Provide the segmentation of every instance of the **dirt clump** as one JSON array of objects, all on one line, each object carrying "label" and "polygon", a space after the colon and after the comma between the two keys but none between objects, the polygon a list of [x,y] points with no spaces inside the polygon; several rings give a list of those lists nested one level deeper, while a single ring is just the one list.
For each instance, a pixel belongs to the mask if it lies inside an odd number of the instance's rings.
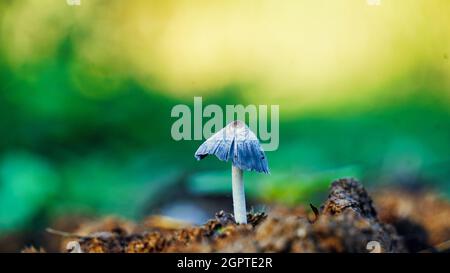
[{"label": "dirt clump", "polygon": [[407,190],[403,189],[390,189],[379,191],[374,193],[374,198],[379,214],[380,220],[395,227],[398,233],[402,236],[409,251],[414,252],[421,251],[427,249],[432,252],[435,251],[449,251],[450,247],[449,243],[450,237],[450,203],[437,195],[429,192]]}]

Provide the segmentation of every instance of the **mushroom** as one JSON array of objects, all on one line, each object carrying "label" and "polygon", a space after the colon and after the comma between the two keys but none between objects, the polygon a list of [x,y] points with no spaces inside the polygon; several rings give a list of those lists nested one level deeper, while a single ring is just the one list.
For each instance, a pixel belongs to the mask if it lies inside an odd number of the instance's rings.
[{"label": "mushroom", "polygon": [[247,223],[245,195],[243,177],[243,171],[255,171],[265,173],[269,173],[268,163],[263,150],[260,145],[259,141],[254,133],[241,121],[233,121],[206,140],[197,150],[195,153],[196,160],[200,160],[204,158],[208,155],[213,154],[221,161],[227,161],[231,159],[232,165],[232,191],[235,222],[242,225]]},{"label": "mushroom", "polygon": [[80,245],[78,241],[69,241],[66,246],[66,250],[70,253],[83,253],[83,252]]}]

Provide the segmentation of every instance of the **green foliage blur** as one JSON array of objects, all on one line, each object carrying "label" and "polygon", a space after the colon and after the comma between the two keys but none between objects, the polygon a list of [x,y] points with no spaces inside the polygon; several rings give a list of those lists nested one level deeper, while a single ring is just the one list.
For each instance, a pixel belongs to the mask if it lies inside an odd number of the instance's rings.
[{"label": "green foliage blur", "polygon": [[[0,5],[1,32],[0,55],[0,233],[15,230],[39,228],[46,220],[70,213],[101,215],[115,214],[131,218],[143,217],[151,207],[167,201],[182,183],[193,196],[220,194],[230,196],[229,165],[211,158],[196,163],[193,154],[201,141],[174,141],[169,134],[174,119],[169,116],[173,106],[182,103],[192,106],[194,95],[203,95],[205,104],[280,104],[280,148],[267,154],[272,175],[246,173],[246,190],[251,199],[265,203],[278,202],[292,205],[319,201],[333,179],[354,175],[368,185],[421,185],[433,187],[446,196],[450,195],[450,130],[449,41],[430,40],[431,46],[400,43],[405,53],[398,51],[400,68],[380,65],[377,71],[389,71],[373,75],[384,80],[363,85],[348,77],[344,85],[331,82],[325,86],[315,86],[313,90],[289,86],[258,92],[263,77],[236,79],[233,73],[240,74],[239,67],[232,67],[231,77],[222,76],[229,70],[206,72],[194,80],[201,83],[178,93],[170,89],[175,78],[165,78],[159,74],[170,60],[157,60],[159,66],[148,68],[127,60],[133,58],[121,42],[131,44],[137,52],[152,51],[156,56],[160,51],[140,45],[139,35],[146,35],[146,29],[136,30],[137,39],[133,39],[131,34],[108,44],[117,33],[113,25],[133,28],[134,17],[130,16],[130,27],[125,13],[115,17],[120,2],[115,1],[111,13],[97,20],[95,11],[109,9],[105,1],[80,7],[80,17],[89,21],[93,27],[77,26],[77,13],[64,3],[41,2],[55,9],[55,13],[28,10],[24,2],[37,7],[40,1],[6,1]],[[172,2],[166,5],[148,1],[160,9],[163,25],[174,19],[165,11],[178,5]],[[89,55],[80,55],[85,44],[102,49]],[[191,41],[180,38],[171,44],[161,43],[163,49],[185,42],[187,47]],[[30,24],[24,27],[14,15],[29,15]],[[207,45],[204,51],[195,51],[198,62],[210,55]],[[398,35],[417,35],[417,39],[429,32],[427,27],[415,34],[400,31]],[[127,1],[128,9],[145,5],[145,1]],[[404,61],[401,57],[409,54],[417,56],[417,62]],[[322,78],[306,77],[305,81],[326,81],[327,71]],[[344,51],[344,55],[349,61],[361,57]],[[421,54],[433,47],[440,49],[430,55]],[[181,77],[175,86],[190,84]],[[42,19],[46,27],[33,29]],[[308,97],[318,95],[309,108]],[[302,81],[302,70],[298,70],[298,82]],[[162,32],[165,28],[157,24],[154,28]],[[220,62],[214,62],[214,67],[226,66]],[[334,99],[339,92],[345,94],[342,98]],[[279,91],[284,97],[271,97]],[[255,62],[253,66],[259,69],[262,65]],[[180,73],[189,73],[181,66]],[[97,32],[100,23],[105,28]],[[399,26],[407,22],[395,21]],[[442,25],[438,22],[429,29]],[[274,55],[283,53],[274,49]],[[209,82],[222,82],[218,86]],[[144,61],[152,64],[152,58]],[[277,71],[268,71],[268,76]],[[369,65],[366,73],[371,74]],[[399,72],[390,74],[391,69]]]}]

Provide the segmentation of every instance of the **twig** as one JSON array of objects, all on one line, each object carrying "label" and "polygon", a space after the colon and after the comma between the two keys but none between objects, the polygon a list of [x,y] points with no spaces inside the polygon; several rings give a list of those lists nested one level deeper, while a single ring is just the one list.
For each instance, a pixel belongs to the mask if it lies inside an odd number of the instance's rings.
[{"label": "twig", "polygon": [[83,236],[78,234],[61,231],[50,228],[46,228],[46,231],[49,233],[60,236],[68,238],[84,239],[101,238],[105,239],[110,237],[114,235],[110,232],[97,232],[93,233]]},{"label": "twig", "polygon": [[64,237],[76,238],[81,239],[79,238],[83,238],[83,236],[77,234],[61,231],[50,228],[46,228],[46,230],[48,233]]}]

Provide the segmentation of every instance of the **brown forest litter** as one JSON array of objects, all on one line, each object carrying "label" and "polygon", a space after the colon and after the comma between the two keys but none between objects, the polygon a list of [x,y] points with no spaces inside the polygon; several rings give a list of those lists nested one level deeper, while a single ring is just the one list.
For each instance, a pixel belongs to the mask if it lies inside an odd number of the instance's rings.
[{"label": "brown forest litter", "polygon": [[[319,210],[312,206],[313,213],[303,207],[288,208],[276,205],[266,213],[248,213],[248,225],[236,225],[233,216],[222,211],[216,214],[215,218],[200,226],[191,226],[179,221],[159,216],[151,216],[139,224],[112,218],[85,222],[69,234],[51,231],[53,240],[58,242],[60,251],[65,252],[119,252],[136,253],[159,252],[406,252],[429,251],[448,251],[445,241],[450,240],[450,204],[431,194],[413,193],[398,190],[379,192],[374,195],[375,208],[371,198],[361,184],[353,179],[340,179],[333,182],[327,199]],[[44,249],[28,248],[23,252],[44,252]]]}]

